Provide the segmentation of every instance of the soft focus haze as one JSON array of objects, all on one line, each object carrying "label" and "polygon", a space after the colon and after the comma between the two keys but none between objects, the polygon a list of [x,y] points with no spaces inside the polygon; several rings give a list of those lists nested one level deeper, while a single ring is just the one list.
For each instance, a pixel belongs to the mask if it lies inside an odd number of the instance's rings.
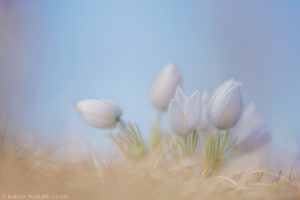
[{"label": "soft focus haze", "polygon": [[19,120],[24,130],[29,133],[49,138],[59,138],[70,132],[83,133],[87,138],[100,141],[105,139],[104,132],[88,126],[74,109],[74,103],[80,99],[93,98],[111,98],[118,101],[122,106],[125,119],[135,122],[140,126],[146,137],[151,124],[155,118],[156,112],[149,100],[149,93],[152,82],[161,68],[169,62],[176,62],[183,76],[185,89],[189,95],[196,89],[208,89],[212,91],[226,80],[233,78],[243,83],[243,95],[246,103],[254,101],[261,116],[274,127],[274,142],[288,143],[292,152],[296,151],[293,145],[300,142],[299,126],[300,100],[300,38],[300,3],[296,1],[261,1],[257,0],[251,1],[176,1],[172,0],[162,1],[67,1],[50,0],[40,1],[16,1],[0,0],[0,66],[1,90],[2,112],[9,112],[10,119]]}]

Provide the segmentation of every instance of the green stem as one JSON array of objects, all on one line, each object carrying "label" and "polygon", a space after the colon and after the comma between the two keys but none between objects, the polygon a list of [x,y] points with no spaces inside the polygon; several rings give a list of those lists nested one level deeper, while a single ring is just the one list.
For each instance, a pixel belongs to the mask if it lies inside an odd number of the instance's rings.
[{"label": "green stem", "polygon": [[216,135],[217,141],[216,140],[217,145],[216,143],[215,157],[215,160],[220,158],[220,150],[221,136],[221,132],[219,129],[217,132],[217,137]]},{"label": "green stem", "polygon": [[151,132],[151,147],[154,149],[158,147],[161,142],[161,127],[162,113],[163,112],[159,111],[158,110],[155,122],[153,125]]},{"label": "green stem", "polygon": [[225,135],[225,137],[222,149],[222,155],[224,153],[227,145],[228,139],[228,137],[230,130],[228,129]]}]

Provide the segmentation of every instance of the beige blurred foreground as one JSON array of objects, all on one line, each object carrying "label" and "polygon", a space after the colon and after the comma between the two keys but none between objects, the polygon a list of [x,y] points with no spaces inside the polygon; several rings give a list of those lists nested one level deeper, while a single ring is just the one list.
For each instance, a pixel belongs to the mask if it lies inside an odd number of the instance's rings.
[{"label": "beige blurred foreground", "polygon": [[[0,166],[0,189],[1,199],[80,199],[121,199],[125,200],[142,199],[187,199],[191,200],[196,199],[300,199],[299,180],[291,171],[287,173],[275,172],[269,170],[257,169],[246,169],[242,166],[239,170],[235,170],[234,166],[229,167],[232,170],[225,169],[214,175],[203,175],[199,163],[201,163],[201,155],[197,155],[193,158],[179,162],[172,162],[158,150],[151,153],[141,160],[137,161],[131,161],[113,158],[107,161],[102,163],[93,156],[87,152],[86,157],[76,164],[59,160],[51,159],[54,149],[40,151],[37,154],[36,148],[27,148],[20,142],[4,142],[8,136],[4,128],[1,135],[0,151],[1,153]],[[244,162],[244,165],[249,163]]]}]

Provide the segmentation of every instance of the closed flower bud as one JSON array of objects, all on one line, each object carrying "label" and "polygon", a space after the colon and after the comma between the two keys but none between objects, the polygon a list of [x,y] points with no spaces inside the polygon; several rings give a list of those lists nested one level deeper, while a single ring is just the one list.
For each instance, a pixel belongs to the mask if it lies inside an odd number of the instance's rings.
[{"label": "closed flower bud", "polygon": [[186,135],[193,132],[199,122],[201,115],[201,95],[199,91],[195,91],[190,97],[187,97],[183,92],[179,86],[176,91],[175,97],[171,100],[168,111],[168,114],[169,124],[171,132],[177,135]]},{"label": "closed flower bud", "polygon": [[166,110],[168,107],[170,101],[174,96],[176,89],[177,86],[181,84],[181,76],[175,64],[167,64],[160,72],[154,82],[152,87],[151,92],[150,98],[153,105],[158,109],[162,111]]},{"label": "closed flower bud", "polygon": [[210,115],[210,119],[213,125],[217,128],[223,130],[230,129],[236,124],[240,117],[242,111],[243,105],[243,101],[240,88],[241,83],[237,82],[233,80],[229,80],[219,87],[211,98],[209,114]]},{"label": "closed flower bud", "polygon": [[115,102],[111,100],[105,99],[101,99],[103,100],[82,100],[76,103],[77,110],[78,110],[87,123],[96,128],[101,129],[111,129],[115,127],[119,120],[122,114],[122,111],[119,105]]}]

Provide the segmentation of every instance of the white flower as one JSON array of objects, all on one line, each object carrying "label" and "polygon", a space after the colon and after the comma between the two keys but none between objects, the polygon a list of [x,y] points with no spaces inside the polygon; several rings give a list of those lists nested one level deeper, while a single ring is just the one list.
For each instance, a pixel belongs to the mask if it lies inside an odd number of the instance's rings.
[{"label": "white flower", "polygon": [[163,111],[167,109],[170,101],[174,96],[176,89],[177,86],[181,84],[181,76],[175,64],[170,63],[165,66],[160,72],[154,82],[152,87],[151,92],[150,98],[153,105],[158,109]]},{"label": "white flower", "polygon": [[246,108],[236,128],[233,133],[234,137],[236,137],[235,148],[237,150],[240,152],[248,152],[248,153],[258,149],[264,146],[271,141],[271,127],[263,122],[263,121],[255,112],[255,105],[251,102]]},{"label": "white flower", "polygon": [[260,124],[262,125],[259,125],[249,132],[249,134],[247,138],[244,139],[246,140],[241,141],[237,147],[240,151],[246,152],[250,152],[258,149],[264,146],[271,141],[272,137],[271,138],[271,133],[272,131],[270,126],[265,124]]},{"label": "white flower", "polygon": [[76,103],[77,110],[79,111],[82,116],[86,121],[88,123],[92,126],[101,129],[110,129],[115,127],[120,118],[122,114],[122,111],[119,105],[114,101],[106,99],[101,99],[103,100],[82,100]]},{"label": "white flower", "polygon": [[193,132],[199,122],[201,115],[201,95],[199,91],[195,91],[190,97],[187,97],[183,92],[180,87],[177,87],[175,97],[171,100],[168,111],[169,124],[171,132],[177,135],[185,135]]},{"label": "white flower", "polygon": [[209,94],[206,90],[202,92],[201,99],[201,115],[200,120],[197,127],[197,130],[206,131],[210,129],[211,124],[209,120],[209,112],[208,114],[209,108],[209,99],[210,95]]},{"label": "white flower", "polygon": [[242,111],[243,105],[243,101],[240,88],[241,83],[237,82],[232,79],[226,82],[217,89],[212,98],[210,104],[210,109],[209,111],[210,119],[212,123],[216,128],[223,129],[230,129],[236,124],[240,117]]}]

